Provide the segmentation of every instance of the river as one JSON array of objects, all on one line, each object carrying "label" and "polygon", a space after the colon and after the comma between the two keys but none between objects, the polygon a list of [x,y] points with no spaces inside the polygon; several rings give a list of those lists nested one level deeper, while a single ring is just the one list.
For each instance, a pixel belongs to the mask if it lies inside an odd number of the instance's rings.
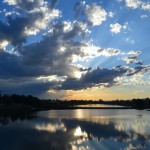
[{"label": "river", "polygon": [[150,150],[150,111],[145,110],[125,109],[75,109],[73,110],[58,110],[40,111],[35,113],[30,116],[18,118],[0,118],[0,150]]}]

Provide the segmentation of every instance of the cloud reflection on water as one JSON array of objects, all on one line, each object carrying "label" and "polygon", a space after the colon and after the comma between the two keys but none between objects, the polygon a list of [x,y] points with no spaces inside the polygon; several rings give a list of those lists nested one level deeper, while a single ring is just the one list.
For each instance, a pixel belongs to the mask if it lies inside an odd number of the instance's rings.
[{"label": "cloud reflection on water", "polygon": [[[51,118],[45,115],[36,115],[38,116],[29,120],[17,120],[13,122],[11,121],[4,125],[0,127],[0,149],[11,150],[52,150],[98,150],[113,150],[111,149],[118,150],[138,150],[140,149],[149,150],[150,146],[150,119],[148,115],[135,116],[133,117],[126,115],[122,116],[121,114],[117,116],[112,114],[105,116],[96,114],[94,111],[89,112],[88,117],[74,118],[68,117],[60,118],[62,112],[69,115],[69,116],[73,115],[77,115],[74,110],[72,115],[70,111],[58,111],[56,112],[52,111],[52,115],[55,113],[60,114],[55,118]],[[88,110],[85,111],[88,112]]]},{"label": "cloud reflection on water", "polygon": [[64,131],[65,133],[66,129],[66,128],[64,124],[62,123],[58,124],[54,124],[48,123],[50,124],[46,125],[44,123],[41,125],[36,125],[35,128],[40,131],[46,131],[54,133],[57,131]]}]

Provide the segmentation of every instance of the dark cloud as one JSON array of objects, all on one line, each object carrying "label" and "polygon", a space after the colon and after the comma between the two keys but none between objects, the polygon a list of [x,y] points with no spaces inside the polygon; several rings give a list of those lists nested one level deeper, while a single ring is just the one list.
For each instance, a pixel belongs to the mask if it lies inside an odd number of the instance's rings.
[{"label": "dark cloud", "polygon": [[132,76],[136,74],[141,74],[142,75],[150,71],[150,65],[139,65],[141,66],[137,66],[134,68],[130,68],[128,71],[127,76]]},{"label": "dark cloud", "polygon": [[10,79],[2,80],[1,78],[0,83],[0,89],[1,89],[3,93],[8,94],[14,94],[12,93],[19,94],[23,94],[27,95],[31,94],[32,95],[39,96],[44,93],[45,93],[50,89],[54,88],[58,83],[55,81],[50,81],[45,82],[41,80],[36,80],[33,78],[22,78],[18,79],[19,78],[15,79]]},{"label": "dark cloud", "polygon": [[24,33],[25,28],[28,23],[29,25],[30,20],[29,22],[29,18],[23,18],[25,17],[19,18],[17,18],[13,19],[10,15],[8,18],[7,16],[8,23],[4,23],[0,22],[0,34],[1,36],[0,40],[6,40],[10,42],[11,42],[11,44],[15,46],[18,45],[19,45],[26,41],[26,35]]},{"label": "dark cloud", "polygon": [[4,23],[0,21],[0,41],[2,41],[6,39],[8,39],[7,35],[10,35],[11,30],[10,30],[9,26]]},{"label": "dark cloud", "polygon": [[83,74],[81,78],[80,79],[70,78],[66,79],[60,86],[55,89],[60,90],[78,90],[85,89],[93,87],[100,87],[102,86],[107,87],[111,87],[117,85],[118,85],[118,83],[115,79],[118,77],[128,76],[132,76],[138,74],[145,74],[145,73],[150,71],[150,66],[148,65],[138,66],[134,68],[130,68],[125,66],[117,66],[111,69],[103,68],[99,68],[87,71],[87,73]]},{"label": "dark cloud", "polygon": [[55,86],[61,84],[61,82],[47,82],[42,81],[36,82],[35,81],[38,77],[42,76],[46,77],[52,75],[65,76],[72,77],[75,70],[79,70],[80,69],[72,64],[73,55],[82,56],[83,54],[81,50],[85,44],[74,40],[77,36],[84,34],[84,28],[82,31],[82,23],[81,26],[77,22],[71,25],[71,27],[66,29],[67,23],[61,22],[63,23],[58,23],[54,24],[52,29],[53,31],[49,33],[45,36],[43,38],[40,42],[35,43],[25,46],[18,47],[14,50],[18,52],[17,56],[14,52],[10,53],[5,51],[0,51],[0,70],[1,86],[0,88],[3,92],[8,93],[31,94],[37,94],[46,92],[48,89],[52,89],[55,83]]},{"label": "dark cloud", "polygon": [[136,64],[139,65],[143,65],[143,62],[141,61],[137,61]]},{"label": "dark cloud", "polygon": [[82,78],[83,81],[86,82],[97,84],[100,83],[109,83],[114,79],[119,76],[121,76],[128,71],[127,70],[127,69],[120,66],[117,67],[112,69],[100,68],[98,66],[98,68],[86,73]]},{"label": "dark cloud", "polygon": [[123,59],[127,64],[131,63],[136,62],[136,61],[138,57],[139,56],[130,56],[128,57],[123,57]]},{"label": "dark cloud", "polygon": [[82,23],[76,22],[73,23],[69,22],[59,22],[54,24],[51,28],[52,32],[48,33],[40,42],[35,43],[25,46],[19,46],[26,38],[24,32],[26,28],[30,29],[30,27],[33,28],[35,22],[41,18],[41,20],[43,15],[40,11],[39,13],[34,13],[29,16],[17,18],[14,19],[10,17],[8,19],[8,23],[2,23],[0,24],[2,27],[0,31],[2,39],[5,39],[12,42],[13,45],[16,46],[15,51],[17,51],[19,55],[16,55],[12,53],[4,52],[5,51],[0,52],[0,57],[2,57],[0,63],[2,66],[0,69],[1,77],[11,77],[34,76],[36,77],[40,75],[52,75],[56,74],[62,76],[60,75],[65,75],[70,76],[74,71],[78,67],[72,66],[72,59],[73,55],[83,55],[81,49],[84,44],[80,42],[75,41],[74,38],[78,37],[83,34],[84,34],[86,29]]},{"label": "dark cloud", "polygon": [[25,46],[21,49],[17,49],[22,57],[23,63],[31,67],[38,67],[36,66],[46,67],[49,74],[65,75],[69,76],[69,74],[72,74],[77,67],[73,66],[72,64],[72,60],[74,55],[80,56],[84,55],[82,51],[81,52],[82,47],[86,44],[75,41],[74,42],[74,38],[80,34],[85,33],[82,30],[76,23],[72,25],[71,29],[67,31],[65,31],[65,27],[64,23],[59,23],[54,26],[53,27],[53,32],[48,34],[44,37],[42,41]]},{"label": "dark cloud", "polygon": [[[66,75],[68,76],[72,76],[72,73],[78,68],[74,66],[70,64],[71,65],[67,64],[71,62],[68,60],[67,56],[59,55],[63,57],[59,59],[59,56],[52,58],[52,61],[49,57],[51,56],[40,58],[39,54],[35,55],[33,53],[33,56],[31,57],[26,58],[24,58],[28,60],[24,60],[23,61],[24,57],[13,55],[15,54],[10,54],[6,52],[0,52],[0,73],[0,77],[1,79],[10,78],[14,78],[31,77],[35,77],[42,76],[57,75],[62,76]],[[32,59],[32,57],[34,58],[33,59],[37,57],[37,59],[33,60]],[[57,58],[59,60],[54,60]],[[40,60],[37,60],[38,58]],[[30,58],[31,60],[29,60]]]},{"label": "dark cloud", "polygon": [[11,78],[15,78],[28,77],[37,77],[41,75],[49,75],[49,71],[50,72],[47,68],[47,67],[38,66],[34,67],[27,65],[24,64],[22,60],[22,57],[14,55],[15,54],[11,54],[7,52],[1,51],[0,54],[0,78],[2,79],[9,78],[7,79]]},{"label": "dark cloud", "polygon": [[127,54],[131,55],[127,57],[123,57],[122,60],[126,62],[127,64],[132,63],[136,63],[137,65],[137,62],[141,62],[137,60],[139,56],[139,55],[143,52],[139,51],[134,52],[136,51],[131,51]]},{"label": "dark cloud", "polygon": [[96,69],[88,71],[85,75],[84,73],[80,79],[69,78],[65,81],[62,83],[61,87],[57,88],[60,90],[79,90],[93,87],[106,86],[111,86],[115,84],[114,78],[115,79],[116,77],[120,77],[124,75],[128,70],[126,67],[120,66],[118,66],[112,69],[100,68],[99,67]]},{"label": "dark cloud", "polygon": [[109,56],[117,55],[121,52],[120,51],[119,49],[111,48],[101,48],[97,51],[100,53],[102,53],[102,55],[107,55],[105,56],[111,55]]}]

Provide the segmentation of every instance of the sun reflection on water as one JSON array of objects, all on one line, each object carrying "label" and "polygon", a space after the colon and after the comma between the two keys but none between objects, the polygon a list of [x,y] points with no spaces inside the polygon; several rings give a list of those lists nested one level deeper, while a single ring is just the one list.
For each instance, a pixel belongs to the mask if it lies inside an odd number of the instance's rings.
[{"label": "sun reflection on water", "polygon": [[86,132],[82,132],[82,131],[80,126],[79,126],[75,129],[74,136],[80,136],[87,137],[87,133]]}]

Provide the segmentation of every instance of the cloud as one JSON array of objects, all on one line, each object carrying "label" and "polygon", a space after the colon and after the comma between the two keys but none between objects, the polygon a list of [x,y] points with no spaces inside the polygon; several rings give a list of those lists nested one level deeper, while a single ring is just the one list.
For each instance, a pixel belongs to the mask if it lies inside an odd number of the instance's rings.
[{"label": "cloud", "polygon": [[123,57],[122,60],[126,62],[128,64],[132,63],[141,64],[141,62],[137,60],[138,56],[143,52],[140,51],[131,51],[127,53],[131,56],[125,57]]},{"label": "cloud", "polygon": [[116,84],[115,78],[119,77],[124,75],[128,70],[126,67],[120,66],[118,66],[112,69],[100,68],[99,67],[95,69],[89,71],[85,74],[82,75],[80,79],[71,78],[65,79],[67,80],[63,82],[61,86],[56,89],[59,90],[79,90],[94,87],[102,87],[100,86],[108,87],[112,86]]},{"label": "cloud", "polygon": [[110,24],[110,31],[115,34],[119,33],[121,31],[122,27],[119,23],[114,23],[116,24]]},{"label": "cloud", "polygon": [[17,0],[3,0],[4,2],[9,4],[10,5],[16,5],[17,4]]},{"label": "cloud", "polygon": [[122,61],[123,59],[127,64],[131,63],[136,62],[138,56],[130,56],[128,57],[123,57]]},{"label": "cloud", "polygon": [[138,65],[140,66],[136,66],[135,68],[130,68],[128,71],[127,76],[132,76],[138,74],[139,75],[143,75],[148,72],[150,71],[150,65]]},{"label": "cloud", "polygon": [[138,8],[141,4],[141,0],[125,0],[126,4],[126,6],[134,9]]},{"label": "cloud", "polygon": [[0,54],[0,67],[1,65],[0,70],[0,78],[3,79],[7,79],[5,78],[10,79],[16,78],[29,77],[36,77],[42,75],[48,75],[49,73],[47,68],[45,67],[39,66],[33,67],[29,65],[25,65],[23,62],[23,61],[22,57],[18,56],[14,54],[9,53],[4,51],[1,51]]},{"label": "cloud", "polygon": [[[36,93],[43,93],[51,89],[60,90],[78,90],[87,88],[98,87],[110,87],[116,85],[117,83],[115,80],[116,78],[124,75],[128,72],[128,75],[131,75],[137,72],[141,72],[137,69],[134,71],[128,71],[128,68],[121,66],[115,67],[111,69],[103,68],[92,69],[82,68],[77,67],[73,64],[73,60],[74,56],[75,56],[81,59],[100,56],[111,56],[120,54],[120,50],[112,48],[103,48],[97,47],[86,42],[77,41],[76,38],[83,37],[81,36],[87,32],[87,25],[81,22],[75,21],[72,22],[66,21],[62,22],[56,22],[49,31],[43,38],[40,42],[34,43],[17,48],[18,55],[4,51],[0,51],[0,66],[2,66],[0,69],[0,76],[3,80],[3,84],[8,85],[3,91],[7,91],[12,92],[16,90],[21,93],[24,91],[25,94]],[[64,80],[55,81],[53,80],[47,80],[47,77],[51,75],[57,75],[59,79],[65,76]],[[76,79],[74,74],[78,71],[82,71],[84,72],[81,76],[81,78]],[[141,52],[130,51],[129,54],[138,54]],[[5,84],[11,81],[12,85],[16,86],[13,90],[11,84]],[[41,75],[42,77],[38,82],[37,80]],[[34,87],[36,89],[30,89]],[[10,91],[7,87],[11,89]]]},{"label": "cloud", "polygon": [[136,64],[139,65],[143,65],[143,62],[141,61],[136,61]]},{"label": "cloud", "polygon": [[[3,65],[0,69],[0,75],[2,78],[23,77],[27,76],[28,77],[34,77],[51,75],[66,76],[70,77],[73,76],[74,72],[79,70],[79,68],[73,64],[73,57],[76,56],[80,58],[86,57],[87,54],[83,52],[83,47],[85,47],[86,43],[83,43],[79,41],[76,41],[75,38],[80,37],[87,32],[87,27],[85,23],[75,21],[71,22],[67,22],[66,21],[62,22],[58,22],[54,24],[53,25],[51,29],[43,38],[40,42],[34,43],[20,47],[16,48],[12,53],[1,50],[0,55],[1,58],[0,65]],[[2,43],[0,48],[3,48],[7,43],[6,44]],[[15,52],[17,52],[17,56],[16,54]]]},{"label": "cloud", "polygon": [[80,57],[84,57],[85,55],[82,51],[82,47],[86,46],[85,45],[84,43],[75,41],[74,38],[82,36],[82,34],[86,33],[86,25],[84,28],[84,24],[83,24],[79,22],[72,22],[74,23],[68,22],[64,22],[60,23],[56,23],[48,34],[44,36],[43,40],[39,42],[31,44],[27,46],[25,46],[20,50],[21,49],[18,50],[22,56],[23,62],[25,64],[31,66],[40,66],[47,67],[47,72],[49,69],[50,74],[59,74],[67,75],[72,74],[77,67],[72,66],[73,57],[75,56]]},{"label": "cloud", "polygon": [[125,148],[125,150],[136,149],[142,149],[143,147],[143,146],[139,144],[140,145],[136,145],[130,144]]},{"label": "cloud", "polygon": [[115,34],[120,33],[123,28],[125,30],[129,28],[128,26],[128,22],[127,21],[124,25],[118,24],[120,23],[110,24],[110,31]]},{"label": "cloud", "polygon": [[130,44],[135,44],[135,41],[129,37],[128,36],[125,40],[125,42],[129,43]]},{"label": "cloud", "polygon": [[11,5],[16,6],[16,7],[21,9],[27,12],[33,11],[46,4],[47,3],[43,0],[4,0],[4,3],[8,3],[6,4]]},{"label": "cloud", "polygon": [[16,15],[20,16],[20,13],[15,11],[9,11],[5,12],[5,14],[6,18],[8,16]]},{"label": "cloud", "polygon": [[150,71],[150,65],[144,65],[142,66],[138,66],[134,68],[130,68],[126,66],[117,66],[111,69],[104,68],[100,68],[98,67],[95,69],[90,70],[83,74],[82,75],[80,79],[76,78],[68,78],[61,84],[57,87],[54,89],[59,90],[81,90],[94,87],[106,87],[108,88],[113,86],[120,85],[121,84],[119,78],[124,77],[128,77],[136,75],[143,75],[148,72]]},{"label": "cloud", "polygon": [[126,6],[131,8],[134,9],[140,8],[141,9],[146,11],[150,11],[150,2],[149,1],[147,2],[143,2],[140,0],[125,0],[126,4]]},{"label": "cloud", "polygon": [[150,11],[150,2],[143,2],[141,6],[142,9],[145,10],[146,10]]},{"label": "cloud", "polygon": [[141,51],[132,51],[134,50],[128,52],[129,55],[137,55],[137,56],[141,54],[143,52]]},{"label": "cloud", "polygon": [[[60,16],[60,11],[52,8],[48,8],[49,5],[43,1],[19,1],[15,0],[13,1],[7,0],[3,1],[9,4],[15,6],[26,14],[25,16],[20,16],[12,19],[11,14],[7,19],[8,23],[0,22],[1,30],[0,29],[1,37],[1,49],[7,46],[8,42],[11,42],[14,46],[17,46],[13,52],[11,53],[4,51],[0,52],[0,57],[2,58],[0,62],[0,77],[3,79],[23,78],[30,78],[35,79],[41,76],[45,77],[51,75],[66,76],[70,79],[76,71],[82,70],[82,68],[79,68],[73,64],[73,59],[75,56],[80,59],[84,58],[93,56],[91,55],[97,56],[96,55],[84,52],[84,47],[87,48],[87,47],[92,48],[92,46],[85,42],[74,40],[81,37],[88,33],[88,26],[87,22],[75,21],[69,22],[71,21],[54,22],[49,26],[51,27],[49,30],[40,42],[34,43],[28,45],[22,46],[18,46],[27,40],[25,39],[31,35],[35,35],[43,29],[47,28],[49,25],[49,21],[56,18]],[[88,12],[91,12],[91,15],[95,15],[93,9],[94,9],[103,16],[101,13],[105,14],[103,9],[95,4],[92,4],[92,6],[86,6],[86,15],[90,17],[87,18],[92,21]],[[109,54],[117,53],[117,51],[113,52],[110,48],[107,52]],[[100,19],[96,24],[100,24],[104,19]],[[51,1],[51,5],[55,5],[56,1]],[[26,7],[31,4],[31,8]],[[96,48],[96,53],[97,51],[100,48]]]},{"label": "cloud", "polygon": [[84,19],[84,23],[85,22],[90,26],[96,26],[101,25],[102,22],[106,21],[107,13],[103,8],[95,3],[91,3],[90,5],[86,4],[86,2],[84,1],[79,2],[75,3],[74,9],[75,11],[75,18],[81,19],[83,21]]},{"label": "cloud", "polygon": [[[5,0],[4,2],[8,3],[9,5],[13,5],[18,8],[18,10],[22,15],[14,17],[9,13],[9,14],[7,17],[7,22],[4,22],[0,21],[0,36],[1,34],[0,42],[4,40],[11,42],[12,45],[16,46],[26,42],[26,39],[28,36],[35,35],[41,31],[46,29],[48,28],[51,21],[59,17],[60,17],[61,12],[57,9],[51,8],[49,8],[48,3],[39,0],[35,1],[27,0],[19,0],[21,1],[15,0]],[[6,14],[8,13],[7,11]]]},{"label": "cloud", "polygon": [[5,50],[6,46],[10,43],[9,42],[5,40],[1,40],[0,45],[0,50],[4,50],[3,49]]},{"label": "cloud", "polygon": [[30,95],[39,96],[44,93],[46,93],[49,89],[54,88],[57,84],[57,82],[55,81],[44,82],[40,80],[36,80],[33,78],[22,78],[18,79],[19,78],[15,79],[0,79],[0,89],[1,89],[3,93],[8,94],[21,94]]},{"label": "cloud", "polygon": [[141,15],[142,20],[144,18],[148,18],[148,16],[146,15]]},{"label": "cloud", "polygon": [[113,18],[115,14],[116,13],[110,12],[108,14],[109,17]]},{"label": "cloud", "polygon": [[106,20],[107,13],[102,7],[97,5],[94,3],[91,5],[86,5],[85,14],[87,15],[88,19],[89,22],[94,26],[100,25],[102,22]]},{"label": "cloud", "polygon": [[[0,88],[6,93],[28,94],[39,95],[47,95],[48,92],[59,91],[63,95],[62,90],[77,90],[95,87],[111,87],[119,84],[118,83],[117,78],[127,76],[133,76],[136,74],[143,74],[149,71],[149,66],[144,65],[142,61],[136,60],[141,52],[139,51],[130,51],[123,59],[125,62],[130,63],[134,62],[136,67],[131,69],[129,66],[117,66],[110,69],[97,67],[95,69],[87,67],[89,62],[100,56],[111,57],[111,56],[124,55],[120,49],[109,47],[102,47],[92,44],[92,41],[89,41],[92,26],[93,27],[101,25],[109,17],[114,17],[112,12],[107,13],[106,10],[96,3],[88,4],[84,1],[75,4],[74,11],[75,9],[75,20],[70,21],[68,20],[63,20],[65,17],[60,18],[62,14],[59,9],[54,8],[58,0],[44,1],[46,0],[4,0],[5,3],[11,6],[15,10],[11,11],[4,10],[5,21],[0,21]],[[115,24],[110,24],[112,34],[113,33],[118,33],[122,30],[128,28],[128,22],[123,25],[117,23]],[[36,37],[41,39],[37,43],[29,39],[32,38],[36,41]],[[82,65],[79,65],[81,61]],[[27,40],[30,40],[28,43]]]},{"label": "cloud", "polygon": [[100,56],[115,56],[120,54],[121,53],[119,49],[111,48],[104,48],[97,46],[93,45],[89,43],[84,42],[80,47],[77,47],[81,50],[82,54],[82,57],[81,55],[75,56],[73,58],[73,62],[80,61],[87,61],[92,58]]},{"label": "cloud", "polygon": [[111,48],[101,48],[97,51],[100,52],[99,55],[108,56],[112,56],[120,54],[120,50],[119,49]]}]

